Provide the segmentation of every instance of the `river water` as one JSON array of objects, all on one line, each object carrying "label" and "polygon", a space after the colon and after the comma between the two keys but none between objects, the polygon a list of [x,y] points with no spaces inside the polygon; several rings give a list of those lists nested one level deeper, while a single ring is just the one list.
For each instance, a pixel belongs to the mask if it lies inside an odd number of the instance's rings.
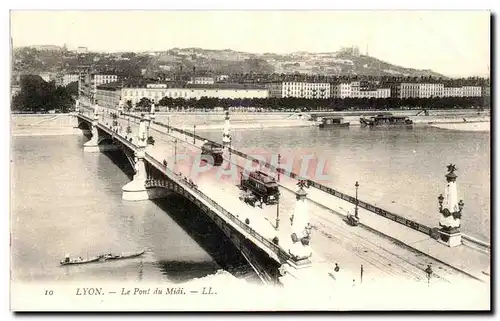
[{"label": "river water", "polygon": [[[255,275],[236,249],[225,239],[214,225],[192,205],[180,198],[172,197],[156,202],[126,202],[121,199],[121,189],[129,180],[129,169],[115,166],[120,154],[84,153],[82,146],[85,141],[84,136],[58,136],[14,137],[12,143],[11,279],[18,281],[95,280],[162,281],[176,283],[212,275],[220,271],[227,271],[234,275],[244,277],[251,282],[255,280]],[[142,258],[77,266],[59,267],[59,261],[67,254],[85,257],[103,253],[136,251],[141,249],[148,251]]]},{"label": "river water", "polygon": [[[232,130],[232,147],[247,152],[266,150],[266,154],[303,155],[311,152],[319,159],[324,158],[327,162],[326,171],[330,178],[324,184],[354,196],[355,192],[354,183],[359,180],[359,198],[380,207],[433,227],[437,227],[439,220],[437,196],[445,190],[447,165],[451,163],[456,164],[458,195],[465,203],[462,219],[462,230],[468,234],[483,240],[490,241],[490,131],[462,131],[441,129],[423,125],[416,125],[411,128],[365,128],[357,126],[325,130],[314,127]],[[216,141],[221,141],[221,130],[197,131],[200,135]]]},{"label": "river water", "polygon": [[[21,281],[72,280],[108,279],[113,280],[142,280],[180,282],[212,275],[221,269],[254,282],[255,276],[236,249],[228,242],[211,222],[192,205],[179,198],[170,197],[160,201],[126,202],[121,200],[121,189],[130,179],[130,168],[118,166],[120,154],[84,153],[82,146],[86,139],[82,136],[64,136],[12,137],[11,267],[12,278]],[[305,148],[327,158],[330,166],[328,172],[332,180],[326,184],[354,195],[354,181],[360,181],[359,198],[431,226],[437,226],[437,195],[444,192],[446,165],[452,163],[457,165],[459,196],[465,201],[462,228],[466,233],[490,241],[490,132],[471,132],[446,130],[424,126],[411,128],[372,129],[356,127],[334,130],[321,130],[313,127],[246,130],[233,130],[233,146],[244,151],[264,149],[274,153],[296,152]],[[107,263],[65,267],[60,267],[58,263],[67,252],[73,256],[88,256],[109,252],[135,251],[140,249],[148,250],[142,258]],[[220,141],[221,133],[217,131],[199,131],[198,134]]]}]

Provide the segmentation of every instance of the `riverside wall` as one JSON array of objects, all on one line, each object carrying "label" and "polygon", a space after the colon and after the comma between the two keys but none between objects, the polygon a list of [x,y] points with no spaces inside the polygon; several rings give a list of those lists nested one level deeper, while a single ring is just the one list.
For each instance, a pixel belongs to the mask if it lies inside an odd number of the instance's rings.
[{"label": "riverside wall", "polygon": [[[485,111],[478,115],[476,110],[447,110],[431,111],[431,116],[415,116],[420,111],[412,110],[395,110],[390,112],[396,115],[407,116],[414,121],[415,125],[431,126],[445,129],[464,130],[489,130],[489,124],[490,120],[489,111]],[[79,134],[80,132],[74,129],[70,114],[11,114],[11,131],[14,136],[31,135],[58,135]],[[233,130],[296,127],[314,127],[316,123],[302,119],[289,119],[295,113],[285,112],[231,112],[231,126]],[[163,123],[186,130],[191,130],[195,125],[197,130],[218,130],[224,128],[224,112],[158,112],[156,120]],[[329,112],[328,114],[344,117],[344,120],[354,126],[360,125],[359,120],[360,116],[370,116],[378,113],[373,111],[345,111],[341,112]],[[311,113],[325,113],[320,111]],[[139,116],[141,113],[132,113]]]},{"label": "riverside wall", "polygon": [[12,136],[31,136],[64,135],[81,135],[81,130],[75,127],[77,126],[75,118],[69,114],[13,114],[11,117],[10,126]]},{"label": "riverside wall", "polygon": [[[298,113],[284,112],[247,112],[235,111],[230,113],[231,121],[231,127],[234,129],[257,129],[270,128],[293,127],[306,127],[317,126],[314,122],[303,119],[297,119]],[[176,113],[158,112],[156,120],[179,128],[190,129],[195,125],[197,130],[216,130],[224,128],[224,113],[220,112],[180,112]],[[478,115],[477,110],[448,110],[432,111],[429,116],[416,116],[419,111],[412,110],[408,111],[387,111],[399,116],[407,116],[414,121],[415,125],[449,124],[464,123],[464,118],[468,122],[490,122],[489,111],[482,112]],[[350,111],[346,112],[328,112],[329,115],[342,117],[353,126],[360,126],[359,118],[363,116],[372,116],[380,113],[373,111]],[[327,112],[312,112],[303,114],[323,113]]]}]

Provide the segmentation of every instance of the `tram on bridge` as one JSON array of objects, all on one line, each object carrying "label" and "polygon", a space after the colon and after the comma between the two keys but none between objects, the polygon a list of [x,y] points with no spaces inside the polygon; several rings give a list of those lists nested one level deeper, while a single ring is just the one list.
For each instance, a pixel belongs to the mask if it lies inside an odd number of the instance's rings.
[{"label": "tram on bridge", "polygon": [[240,188],[245,192],[250,192],[252,198],[257,198],[263,203],[267,205],[277,204],[279,196],[279,186],[274,178],[260,171],[254,171],[247,174],[243,172],[240,175]]}]

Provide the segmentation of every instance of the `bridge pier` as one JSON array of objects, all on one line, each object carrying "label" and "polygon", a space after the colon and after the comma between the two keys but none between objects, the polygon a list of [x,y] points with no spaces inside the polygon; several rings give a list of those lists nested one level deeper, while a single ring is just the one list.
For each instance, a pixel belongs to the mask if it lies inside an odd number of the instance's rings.
[{"label": "bridge pier", "polygon": [[148,180],[144,158],[145,154],[144,149],[140,150],[136,152],[134,163],[135,161],[135,174],[132,181],[122,187],[122,199],[129,201],[137,201],[153,199],[166,197],[172,193],[169,189],[161,187],[147,187],[146,184],[147,178]]},{"label": "bridge pier", "polygon": [[83,147],[85,152],[100,152],[99,146],[98,143],[98,133],[97,129],[98,121],[96,117],[92,122],[91,128],[90,131],[92,135],[91,139],[85,143]]},{"label": "bridge pier", "polygon": [[94,121],[92,124],[92,128],[90,132],[92,136],[90,140],[83,145],[84,151],[87,152],[93,153],[119,150],[119,147],[111,142],[111,143],[106,142],[110,137],[108,136],[99,138],[99,134],[97,128],[97,123]]},{"label": "bridge pier", "polygon": [[135,163],[135,174],[132,181],[122,187],[122,199],[124,200],[133,201],[148,200],[149,196],[146,187],[146,181],[147,177],[144,159],[145,154],[143,149],[136,152]]}]

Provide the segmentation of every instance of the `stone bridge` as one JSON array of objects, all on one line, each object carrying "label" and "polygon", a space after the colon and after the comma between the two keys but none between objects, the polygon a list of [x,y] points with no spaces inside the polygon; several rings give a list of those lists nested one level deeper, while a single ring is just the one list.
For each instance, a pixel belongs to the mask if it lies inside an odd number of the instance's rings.
[{"label": "stone bridge", "polygon": [[[194,204],[216,224],[240,251],[259,276],[264,283],[275,283],[285,275],[298,279],[304,272],[304,268],[313,266],[308,257],[304,258],[296,255],[292,252],[285,241],[283,246],[275,239],[264,235],[258,230],[258,226],[251,226],[236,213],[232,213],[223,207],[218,200],[210,197],[200,190],[196,185],[177,174],[165,164],[163,160],[154,155],[148,146],[146,135],[149,125],[147,120],[141,123],[137,134],[125,133],[118,123],[104,120],[99,115],[88,112],[75,114],[80,129],[91,139],[84,144],[84,152],[98,152],[118,150],[123,152],[135,170],[132,181],[122,187],[122,199],[129,201],[138,201],[166,197],[173,193],[177,194],[187,199]],[[263,252],[272,264],[267,263],[263,264],[259,258]],[[289,231],[285,230],[281,239],[290,238]],[[256,255],[255,251],[259,251],[259,255]]]}]

